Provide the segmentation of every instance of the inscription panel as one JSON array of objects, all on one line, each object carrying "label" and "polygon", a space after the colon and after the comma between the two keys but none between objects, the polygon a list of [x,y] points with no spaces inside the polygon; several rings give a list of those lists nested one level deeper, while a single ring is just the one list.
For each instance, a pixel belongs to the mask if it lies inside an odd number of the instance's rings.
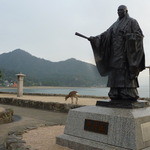
[{"label": "inscription panel", "polygon": [[108,127],[109,123],[108,122],[104,122],[95,120],[85,119],[84,126],[84,130],[97,133],[103,134],[107,135],[108,133]]},{"label": "inscription panel", "polygon": [[141,128],[142,132],[143,140],[145,142],[150,140],[150,122],[145,123],[141,124]]}]

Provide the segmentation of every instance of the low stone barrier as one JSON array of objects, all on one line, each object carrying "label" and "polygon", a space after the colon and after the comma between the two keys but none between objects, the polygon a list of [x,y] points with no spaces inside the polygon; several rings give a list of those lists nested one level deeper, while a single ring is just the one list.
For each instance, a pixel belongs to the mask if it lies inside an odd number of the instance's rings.
[{"label": "low stone barrier", "polygon": [[11,109],[2,109],[4,110],[0,111],[0,124],[2,124],[12,122],[13,112],[13,110]]},{"label": "low stone barrier", "polygon": [[62,112],[66,113],[71,109],[81,107],[85,105],[66,104],[65,103],[51,102],[44,102],[38,101],[28,100],[13,98],[0,98],[0,103],[2,104],[13,105],[17,106],[26,107],[40,109],[54,111]]}]

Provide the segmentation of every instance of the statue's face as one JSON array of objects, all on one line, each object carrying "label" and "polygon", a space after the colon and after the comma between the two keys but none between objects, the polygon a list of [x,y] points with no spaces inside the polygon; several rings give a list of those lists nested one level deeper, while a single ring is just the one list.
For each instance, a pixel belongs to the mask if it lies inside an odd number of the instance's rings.
[{"label": "statue's face", "polygon": [[124,17],[126,15],[127,11],[127,10],[126,6],[122,6],[124,5],[118,7],[118,15],[120,19]]}]

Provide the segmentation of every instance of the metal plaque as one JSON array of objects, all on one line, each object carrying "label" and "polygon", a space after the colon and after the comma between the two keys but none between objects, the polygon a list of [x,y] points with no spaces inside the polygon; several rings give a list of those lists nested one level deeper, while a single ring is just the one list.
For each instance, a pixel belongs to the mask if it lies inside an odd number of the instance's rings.
[{"label": "metal plaque", "polygon": [[107,135],[108,133],[108,127],[109,123],[107,122],[99,121],[95,120],[85,119],[84,128],[84,130],[97,133],[103,134]]}]

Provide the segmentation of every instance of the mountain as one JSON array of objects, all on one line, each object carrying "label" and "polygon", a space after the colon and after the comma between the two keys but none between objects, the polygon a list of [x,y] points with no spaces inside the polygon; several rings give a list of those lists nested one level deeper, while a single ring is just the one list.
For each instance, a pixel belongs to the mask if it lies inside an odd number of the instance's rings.
[{"label": "mountain", "polygon": [[97,86],[106,85],[106,82],[107,78],[101,77],[100,76],[95,65],[94,65],[77,60],[73,58],[66,60],[67,61],[52,62],[44,59],[38,58],[21,49],[17,49],[13,51],[8,53],[4,53],[0,55],[0,70],[2,70],[6,76],[5,77],[12,72],[12,74],[10,74],[16,78],[15,74],[21,72],[27,75],[26,76],[25,80],[29,82],[27,83],[34,84],[32,83],[39,85],[63,86]]}]

